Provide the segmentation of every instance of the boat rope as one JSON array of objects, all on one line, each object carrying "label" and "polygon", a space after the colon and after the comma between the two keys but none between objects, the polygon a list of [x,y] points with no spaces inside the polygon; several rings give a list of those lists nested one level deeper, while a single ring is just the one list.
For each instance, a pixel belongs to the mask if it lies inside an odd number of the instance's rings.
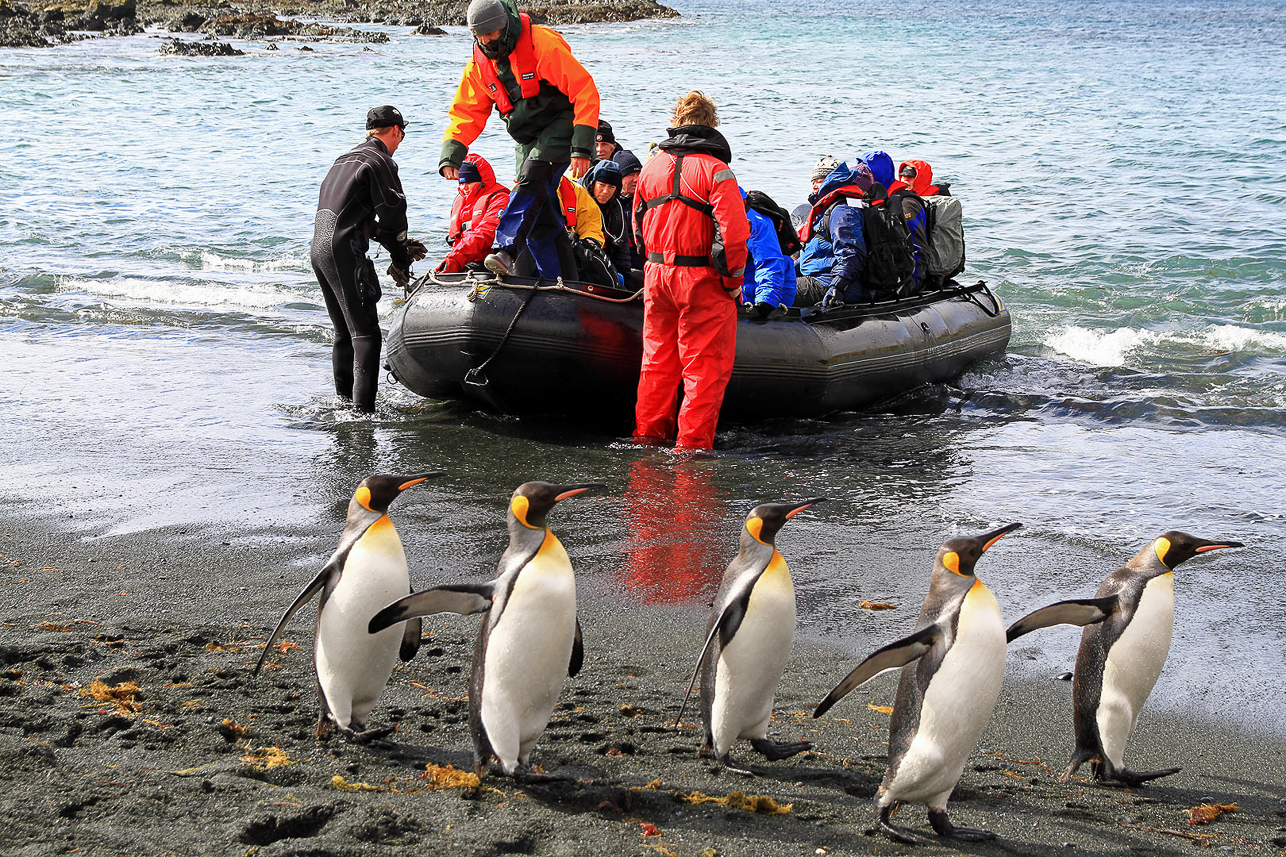
[{"label": "boat rope", "polygon": [[617,298],[595,292],[592,285],[585,288],[577,288],[570,285],[559,276],[552,284],[541,284],[547,281],[538,281],[536,285],[530,286],[517,284],[505,281],[499,275],[489,272],[485,275],[478,276],[475,272],[467,272],[464,280],[448,280],[438,277],[436,271],[431,271],[420,278],[410,292],[413,296],[425,283],[430,282],[438,286],[457,288],[464,285],[470,285],[468,299],[472,301],[485,294],[491,287],[496,286],[519,290],[550,291],[563,291],[600,301],[614,303],[626,303],[640,299],[644,289],[640,289],[626,297]]},{"label": "boat rope", "polygon": [[[463,380],[463,384],[480,387],[486,387],[490,382],[483,373],[486,367],[499,353],[508,340],[516,325],[519,318],[540,289],[536,286],[526,287],[520,287],[507,284],[511,288],[526,288],[530,291],[514,315],[496,347],[488,358],[478,366],[468,371]],[[557,283],[562,284],[561,276]]]},{"label": "boat rope", "polygon": [[[975,304],[990,318],[994,318],[1000,313],[1001,307],[998,297],[987,287],[985,281],[980,280],[973,287],[962,287],[961,296],[966,300]],[[990,299],[992,306],[989,310],[978,297],[979,292],[985,292]]]}]

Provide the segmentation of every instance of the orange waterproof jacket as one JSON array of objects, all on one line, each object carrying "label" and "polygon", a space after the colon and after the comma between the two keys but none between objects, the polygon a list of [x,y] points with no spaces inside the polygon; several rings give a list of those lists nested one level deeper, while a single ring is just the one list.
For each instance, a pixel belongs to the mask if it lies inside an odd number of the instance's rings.
[{"label": "orange waterproof jacket", "polygon": [[591,75],[574,57],[566,41],[558,33],[546,27],[531,24],[525,15],[520,16],[511,0],[502,0],[510,19],[500,43],[501,57],[488,59],[475,44],[474,54],[466,65],[451,106],[438,171],[450,166],[458,167],[473,142],[481,134],[494,106],[500,113],[519,150],[519,172],[526,158],[555,163],[567,163],[573,155],[589,157],[594,150],[600,104],[598,91]]},{"label": "orange waterproof jacket", "polygon": [[[658,154],[647,163],[640,174],[635,197],[634,227],[637,246],[647,265],[663,264],[692,270],[692,282],[714,276],[725,291],[740,300],[750,228],[737,180],[727,162],[732,157],[726,141],[716,129],[694,125],[670,129],[670,138],[660,144]],[[712,247],[723,247],[723,270],[718,270],[711,258]],[[676,180],[676,166],[681,156],[681,171]]]}]

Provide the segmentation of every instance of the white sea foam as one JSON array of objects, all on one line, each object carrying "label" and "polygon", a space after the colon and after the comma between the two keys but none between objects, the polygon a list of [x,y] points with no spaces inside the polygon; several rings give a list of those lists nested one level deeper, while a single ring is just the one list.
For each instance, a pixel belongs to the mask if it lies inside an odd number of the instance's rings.
[{"label": "white sea foam", "polygon": [[1055,330],[1045,343],[1048,347],[1075,360],[1098,366],[1124,366],[1128,354],[1139,347],[1160,342],[1161,336],[1150,331],[1122,328],[1110,331],[1101,331],[1075,326],[1065,326]]},{"label": "white sea foam", "polygon": [[1075,360],[1097,366],[1124,366],[1131,354],[1141,348],[1167,343],[1205,350],[1230,351],[1234,352],[1251,350],[1277,352],[1286,352],[1286,334],[1227,324],[1219,324],[1197,331],[1165,333],[1127,328],[1104,331],[1075,326],[1064,326],[1053,331],[1045,343],[1051,349]]},{"label": "white sea foam", "polygon": [[154,303],[206,307],[240,307],[256,309],[271,308],[302,299],[314,299],[295,289],[265,284],[255,285],[229,285],[209,282],[201,283],[178,282],[170,280],[121,277],[110,279],[94,279],[75,277],[61,277],[58,282],[58,291],[66,293],[81,293],[133,303]]},{"label": "white sea foam", "polygon": [[1232,325],[1213,325],[1203,333],[1202,344],[1211,349],[1227,351],[1263,350],[1278,352],[1286,351],[1286,334]]},{"label": "white sea foam", "polygon": [[224,257],[208,250],[201,250],[200,255],[201,269],[209,271],[238,272],[273,272],[285,270],[303,270],[307,267],[303,258],[284,257],[276,259],[260,260]]}]

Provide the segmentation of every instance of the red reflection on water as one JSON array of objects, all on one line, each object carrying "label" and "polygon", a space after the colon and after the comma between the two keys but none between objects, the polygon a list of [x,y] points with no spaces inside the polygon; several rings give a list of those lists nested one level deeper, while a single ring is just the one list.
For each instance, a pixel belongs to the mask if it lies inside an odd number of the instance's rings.
[{"label": "red reflection on water", "polygon": [[630,534],[625,544],[624,583],[646,602],[672,604],[712,595],[736,546],[737,533],[724,525],[725,502],[711,483],[711,468],[699,459],[643,460],[631,465],[626,516]]}]

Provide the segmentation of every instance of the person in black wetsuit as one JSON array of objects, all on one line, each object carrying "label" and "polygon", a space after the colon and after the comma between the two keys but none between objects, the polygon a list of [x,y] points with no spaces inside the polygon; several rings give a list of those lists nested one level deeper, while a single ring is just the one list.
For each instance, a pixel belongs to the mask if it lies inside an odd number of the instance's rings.
[{"label": "person in black wetsuit", "polygon": [[357,411],[374,413],[382,336],[375,307],[382,292],[373,263],[366,256],[372,236],[389,251],[392,261],[387,273],[404,288],[409,284],[411,263],[425,256],[424,244],[407,238],[407,206],[396,164],[391,157],[404,137],[407,123],[396,108],[382,105],[367,112],[367,137],[362,143],[336,160],[321,185],[310,259],[336,333],[332,355],[334,386],[339,397],[352,400]]}]

